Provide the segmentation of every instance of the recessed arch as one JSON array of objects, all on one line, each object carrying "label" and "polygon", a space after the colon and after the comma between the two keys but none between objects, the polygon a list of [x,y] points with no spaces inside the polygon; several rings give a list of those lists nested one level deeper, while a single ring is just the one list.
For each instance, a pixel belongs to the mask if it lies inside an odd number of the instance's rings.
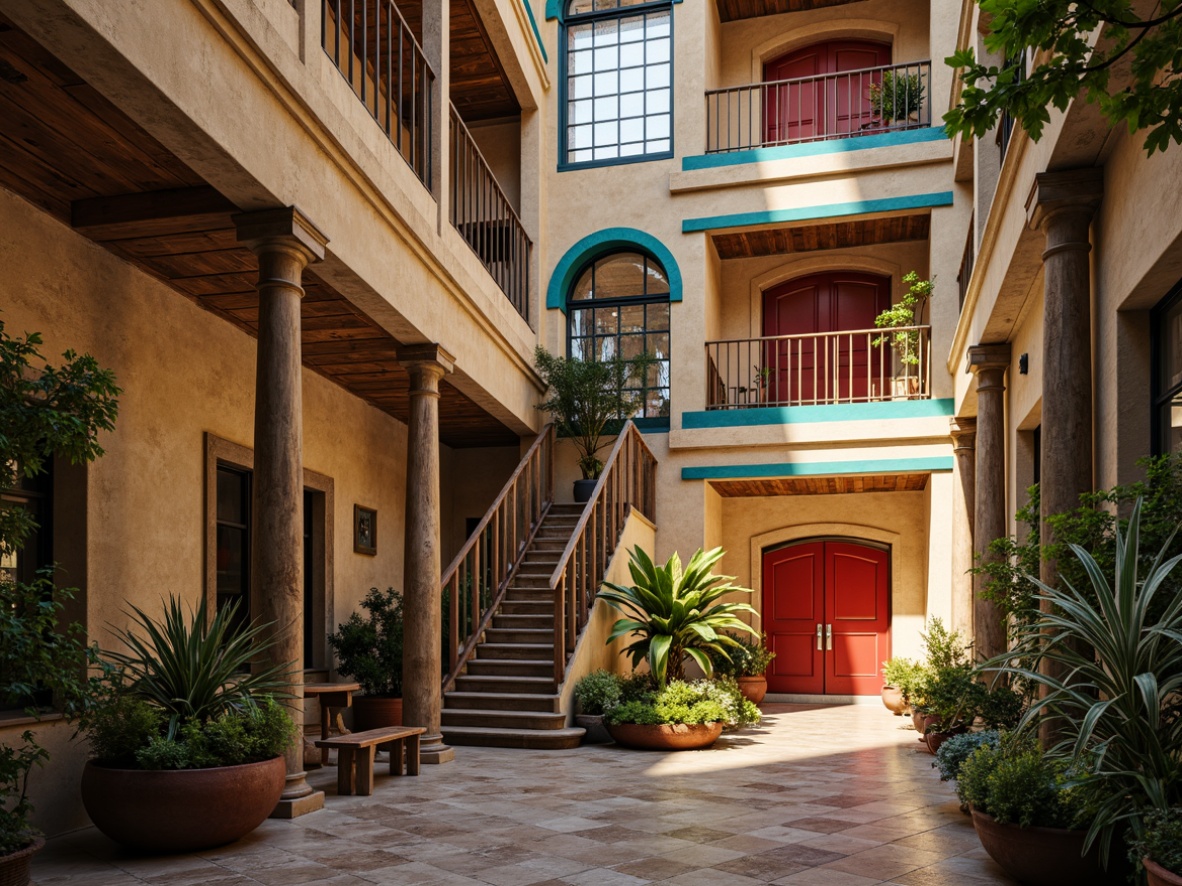
[{"label": "recessed arch", "polygon": [[754,47],[751,52],[751,83],[762,82],[764,64],[777,57],[817,42],[840,39],[863,39],[881,42],[896,46],[899,29],[898,23],[872,19],[848,19],[820,22],[792,29],[789,33],[779,34]]},{"label": "recessed arch", "polygon": [[639,251],[654,259],[664,268],[669,284],[669,301],[676,302],[682,301],[682,277],[678,264],[671,251],[658,239],[652,235],[634,228],[615,227],[601,230],[582,238],[566,251],[553,270],[547,290],[546,308],[566,311],[566,298],[577,276],[590,262],[611,252],[620,251]]}]

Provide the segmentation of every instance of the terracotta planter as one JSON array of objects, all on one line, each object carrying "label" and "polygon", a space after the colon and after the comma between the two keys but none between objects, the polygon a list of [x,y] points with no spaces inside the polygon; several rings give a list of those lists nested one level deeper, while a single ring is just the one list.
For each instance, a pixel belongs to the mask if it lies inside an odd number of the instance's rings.
[{"label": "terracotta planter", "polygon": [[906,703],[901,690],[893,686],[885,685],[881,689],[881,698],[885,707],[896,716],[902,716],[906,708]]},{"label": "terracotta planter", "polygon": [[352,701],[353,713],[353,732],[361,732],[386,727],[403,725],[402,717],[403,711],[403,699],[384,696],[355,696]]},{"label": "terracotta planter", "polygon": [[924,730],[923,723],[924,714],[917,710],[913,709],[911,713],[911,717],[914,729],[922,735]]},{"label": "terracotta planter", "polygon": [[625,724],[607,725],[608,732],[617,743],[626,747],[641,749],[662,750],[687,750],[708,748],[721,736],[723,726],[721,722],[702,724],[665,724],[653,725]]},{"label": "terracotta planter", "polygon": [[756,704],[761,703],[766,695],[767,691],[767,679],[762,675],[757,676],[741,676],[737,678],[740,691],[745,698]]},{"label": "terracotta planter", "polygon": [[961,726],[948,732],[935,731],[926,733],[924,738],[926,746],[930,753],[935,755],[941,745],[950,738],[956,735],[964,734],[967,730],[966,726]]},{"label": "terracotta planter", "polygon": [[88,763],[84,770],[81,786],[82,801],[95,826],[109,838],[127,847],[153,853],[175,853],[196,851],[231,843],[258,827],[276,807],[285,786],[286,767],[283,756],[261,762],[208,769],[157,771],[115,769]]},{"label": "terracotta planter", "polygon": [[30,865],[33,855],[43,848],[45,843],[44,838],[38,837],[30,845],[25,848],[4,856],[0,856],[0,886],[27,886],[30,882]]},{"label": "terracotta planter", "polygon": [[603,715],[597,715],[577,714],[575,718],[575,725],[587,731],[582,740],[584,744],[599,744],[612,742],[612,738],[603,722]]},{"label": "terracotta planter", "polygon": [[1148,858],[1144,858],[1142,861],[1146,871],[1148,882],[1148,886],[1182,886],[1182,875],[1175,874],[1167,870]]},{"label": "terracotta planter", "polygon": [[1119,852],[1113,853],[1109,863],[1115,869],[1108,873],[1100,866],[1098,845],[1094,845],[1085,857],[1081,855],[1087,831],[1037,827],[1022,828],[1016,825],[999,823],[992,816],[973,809],[971,815],[980,841],[990,856],[1012,877],[1029,886],[1102,886],[1124,884],[1126,873],[1117,864]]}]

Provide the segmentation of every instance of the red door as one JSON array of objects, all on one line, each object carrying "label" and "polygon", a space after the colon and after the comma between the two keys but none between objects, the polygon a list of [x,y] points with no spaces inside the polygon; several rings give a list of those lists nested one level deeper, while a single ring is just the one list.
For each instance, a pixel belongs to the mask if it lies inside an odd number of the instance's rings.
[{"label": "red door", "polygon": [[768,677],[770,691],[786,693],[856,695],[876,694],[881,687],[880,664],[890,657],[889,554],[884,550],[851,541],[813,541],[794,544],[763,552],[763,625],[771,649],[776,652]]},{"label": "red door", "polygon": [[832,41],[797,50],[766,63],[764,67],[764,82],[795,80],[799,82],[768,87],[765,94],[764,128],[765,144],[771,144],[845,135],[858,132],[873,119],[869,97],[871,84],[881,81],[881,75],[863,70],[891,65],[891,47],[887,44],[864,41]]},{"label": "red door", "polygon": [[[774,406],[867,401],[875,387],[880,354],[870,344],[878,335],[794,339],[770,344],[764,348],[764,365],[768,370],[768,403]],[[854,273],[827,273],[800,278],[763,291],[763,336],[804,336],[848,330],[872,330],[875,317],[890,305],[890,278]]]}]

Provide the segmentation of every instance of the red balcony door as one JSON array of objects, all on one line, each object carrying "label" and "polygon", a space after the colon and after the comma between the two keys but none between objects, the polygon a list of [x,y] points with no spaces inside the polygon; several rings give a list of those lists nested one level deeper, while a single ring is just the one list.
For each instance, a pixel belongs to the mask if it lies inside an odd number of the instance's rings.
[{"label": "red balcony door", "polygon": [[881,687],[880,664],[890,657],[889,552],[877,547],[852,541],[829,540],[796,543],[764,552],[762,577],[763,591],[762,625],[775,656],[768,675],[769,691],[782,693],[856,695],[876,694]]},{"label": "red balcony door", "polygon": [[[830,338],[803,338],[768,344],[764,349],[764,365],[768,370],[768,403],[788,405],[868,401],[877,381],[881,349],[868,346],[876,336],[859,335]],[[874,318],[890,305],[890,278],[867,274],[835,272],[802,277],[763,291],[763,336],[803,336],[841,331],[874,329]]]},{"label": "red balcony door", "polygon": [[813,78],[801,82],[768,88],[765,95],[764,128],[765,143],[789,142],[857,133],[873,119],[869,96],[870,85],[882,77],[878,74],[851,74],[845,77],[830,76],[891,65],[891,46],[883,43],[847,40],[822,43],[794,51],[764,64],[764,82]]}]

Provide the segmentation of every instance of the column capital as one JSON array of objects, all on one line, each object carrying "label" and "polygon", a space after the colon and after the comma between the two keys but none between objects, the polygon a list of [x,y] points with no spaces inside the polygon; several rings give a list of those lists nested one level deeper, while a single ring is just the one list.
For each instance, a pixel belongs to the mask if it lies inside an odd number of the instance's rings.
[{"label": "column capital", "polygon": [[422,344],[399,345],[397,351],[397,358],[399,363],[408,368],[421,368],[436,366],[439,370],[439,378],[454,371],[455,359],[450,353],[437,343],[426,343]]},{"label": "column capital", "polygon": [[1038,230],[1050,219],[1064,212],[1086,215],[1089,220],[1100,204],[1103,194],[1103,169],[1098,166],[1053,172],[1037,173],[1026,203],[1027,221],[1030,228]]},{"label": "column capital", "polygon": [[963,417],[957,416],[950,419],[950,435],[953,440],[955,450],[969,450],[974,449],[977,426],[977,421],[975,417]]},{"label": "column capital", "polygon": [[289,206],[236,214],[231,218],[237,229],[237,241],[245,244],[256,253],[269,248],[294,247],[302,253],[307,263],[324,260],[328,239],[297,207]]},{"label": "column capital", "polygon": [[975,374],[983,370],[1008,369],[1011,359],[1011,345],[1007,342],[991,344],[980,344],[969,347],[967,355],[967,370]]}]

